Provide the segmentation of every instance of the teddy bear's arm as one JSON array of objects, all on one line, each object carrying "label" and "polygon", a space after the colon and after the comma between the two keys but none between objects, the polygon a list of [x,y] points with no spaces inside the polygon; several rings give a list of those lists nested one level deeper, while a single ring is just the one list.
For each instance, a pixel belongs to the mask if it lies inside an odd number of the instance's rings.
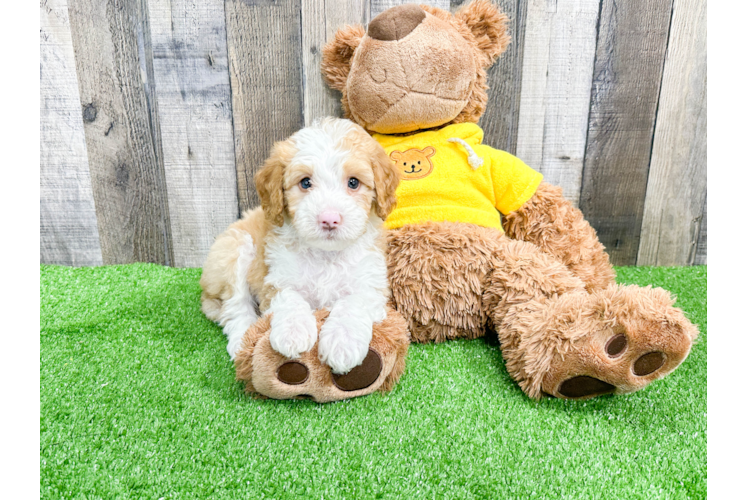
[{"label": "teddy bear's arm", "polygon": [[596,232],[584,218],[582,212],[563,197],[561,188],[543,182],[538,187],[534,195],[518,209],[505,215],[503,226],[507,235],[514,239],[533,243],[545,252],[554,256],[571,269],[572,273],[584,282],[588,291],[600,290],[615,282],[615,274],[603,246],[597,238]]}]

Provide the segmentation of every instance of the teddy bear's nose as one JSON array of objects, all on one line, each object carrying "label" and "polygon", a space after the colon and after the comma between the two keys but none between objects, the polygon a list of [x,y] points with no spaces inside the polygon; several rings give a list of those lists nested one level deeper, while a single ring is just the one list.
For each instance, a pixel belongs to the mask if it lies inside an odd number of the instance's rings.
[{"label": "teddy bear's nose", "polygon": [[413,31],[421,22],[426,16],[425,12],[417,5],[413,4],[408,4],[393,7],[383,12],[377,16],[370,22],[367,33],[372,38],[384,41],[400,40]]}]

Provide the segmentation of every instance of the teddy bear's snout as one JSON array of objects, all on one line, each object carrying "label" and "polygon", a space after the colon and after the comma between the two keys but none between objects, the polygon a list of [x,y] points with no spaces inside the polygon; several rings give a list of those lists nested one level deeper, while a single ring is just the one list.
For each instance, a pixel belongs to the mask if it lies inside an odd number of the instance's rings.
[{"label": "teddy bear's snout", "polygon": [[426,17],[425,13],[418,5],[412,4],[408,4],[390,8],[377,16],[370,22],[367,33],[372,38],[383,41],[394,41],[402,39],[413,31],[421,22]]}]

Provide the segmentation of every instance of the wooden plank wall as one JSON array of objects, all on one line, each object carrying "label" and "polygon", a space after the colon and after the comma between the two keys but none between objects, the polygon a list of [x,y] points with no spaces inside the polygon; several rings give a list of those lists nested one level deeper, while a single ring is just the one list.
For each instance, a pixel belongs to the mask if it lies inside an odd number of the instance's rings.
[{"label": "wooden plank wall", "polygon": [[613,0],[603,0],[601,12],[593,78],[587,143],[580,201],[580,207],[589,222],[599,230],[599,237],[614,262],[624,263],[635,262],[639,244],[652,143],[669,29],[672,0],[662,0],[650,2],[617,2]]},{"label": "wooden plank wall", "polygon": [[74,265],[102,265],[102,257],[84,134],[68,12],[66,0],[45,0],[41,2],[40,37],[41,82],[40,125],[41,129],[40,164],[40,262]]},{"label": "wooden plank wall", "polygon": [[103,262],[112,263],[143,261],[169,265],[174,262],[158,116],[155,104],[151,44],[145,1],[116,0],[108,2],[93,0],[68,0],[68,6],[80,95],[80,99]]},{"label": "wooden plank wall", "polygon": [[685,0],[675,2],[658,112],[644,210],[638,261],[656,265],[693,264],[697,259],[700,228],[704,227],[704,240],[706,240],[706,171],[703,167],[707,161],[707,114],[706,109],[707,59],[706,0]]},{"label": "wooden plank wall", "polygon": [[[41,102],[41,263],[92,265],[145,261],[180,266],[201,266],[214,238],[244,211],[259,203],[252,179],[274,143],[324,115],[341,115],[340,94],[325,87],[319,71],[322,45],[344,24],[363,24],[401,0],[202,0],[40,0]],[[706,0],[644,0],[628,3],[611,0],[494,0],[510,17],[512,45],[488,74],[489,106],[481,121],[487,144],[516,154],[542,173],[584,211],[617,265],[685,265],[706,263]],[[433,0],[425,3],[456,12],[466,1]]]},{"label": "wooden plank wall", "polygon": [[218,230],[231,224],[238,217],[237,189],[227,51],[225,14],[222,0],[148,0],[152,44],[155,87],[162,142],[162,147],[175,266],[200,267]]},{"label": "wooden plank wall", "polygon": [[586,0],[553,3],[546,0],[530,0],[525,41],[521,99],[519,110],[519,140],[516,154],[530,165],[540,169],[548,182],[560,186],[569,200],[578,205],[581,185],[588,126],[591,87],[596,45],[596,35],[599,11],[599,0]]}]

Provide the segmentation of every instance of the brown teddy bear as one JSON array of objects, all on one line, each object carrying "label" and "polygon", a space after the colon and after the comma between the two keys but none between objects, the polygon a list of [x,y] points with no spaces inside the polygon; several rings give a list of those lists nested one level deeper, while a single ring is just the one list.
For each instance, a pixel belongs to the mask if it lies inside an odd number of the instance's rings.
[{"label": "brown teddy bear", "polygon": [[431,342],[484,336],[489,328],[497,331],[507,370],[529,397],[589,398],[605,393],[630,393],[673,371],[685,359],[698,332],[663,289],[616,285],[614,272],[593,228],[585,221],[580,211],[563,198],[560,189],[541,182],[543,177],[510,154],[482,145],[483,132],[477,124],[487,104],[486,70],[509,44],[506,16],[486,0],[475,0],[454,15],[433,7],[412,5],[393,7],[374,18],[366,30],[359,26],[341,28],[324,48],[322,70],[328,85],[342,92],[344,114],[368,130],[402,170],[396,209],[387,217],[390,278],[395,309],[406,318],[414,341]]}]

